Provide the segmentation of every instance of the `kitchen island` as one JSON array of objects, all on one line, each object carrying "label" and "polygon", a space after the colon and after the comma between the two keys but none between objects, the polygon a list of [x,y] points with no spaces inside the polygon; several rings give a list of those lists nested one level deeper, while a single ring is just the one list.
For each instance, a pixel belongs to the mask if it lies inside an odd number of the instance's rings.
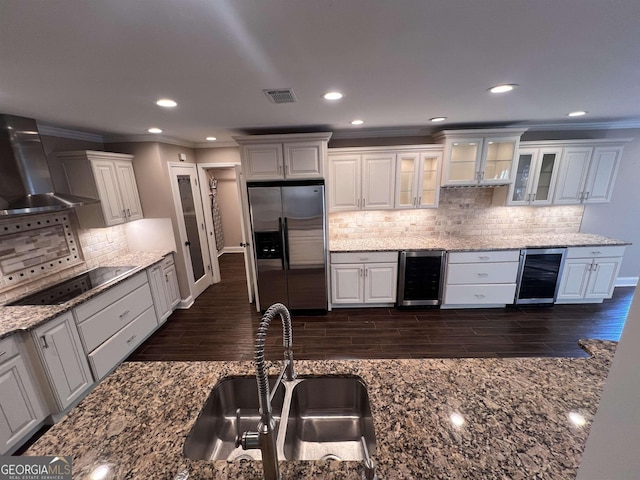
[{"label": "kitchen island", "polygon": [[[380,479],[457,478],[488,479],[574,479],[615,348],[616,343],[589,340],[582,345],[594,356],[584,359],[559,358],[318,361],[296,361],[298,375],[359,375],[367,385],[378,444],[373,455]],[[132,362],[122,364],[61,421],[27,450],[26,455],[73,455],[73,479],[90,479],[93,471],[104,465],[109,466],[108,479],[172,479],[185,470],[193,479],[259,479],[262,474],[260,461],[212,462],[187,460],[182,454],[183,444],[209,393],[219,379],[228,375],[254,375],[254,365],[249,362]],[[357,462],[280,462],[283,478],[358,479],[363,467]],[[455,423],[450,418],[453,413],[460,415]]]}]

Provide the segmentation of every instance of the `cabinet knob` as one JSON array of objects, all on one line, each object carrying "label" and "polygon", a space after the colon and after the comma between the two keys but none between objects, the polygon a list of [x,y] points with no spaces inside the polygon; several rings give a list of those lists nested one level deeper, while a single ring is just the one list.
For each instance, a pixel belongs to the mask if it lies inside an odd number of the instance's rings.
[{"label": "cabinet knob", "polygon": [[185,241],[184,244],[185,246],[189,246],[191,245],[190,241]]}]

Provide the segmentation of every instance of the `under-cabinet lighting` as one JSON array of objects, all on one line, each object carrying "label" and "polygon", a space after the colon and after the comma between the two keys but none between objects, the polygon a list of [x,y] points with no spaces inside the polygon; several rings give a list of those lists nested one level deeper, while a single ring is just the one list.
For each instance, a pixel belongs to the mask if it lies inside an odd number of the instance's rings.
[{"label": "under-cabinet lighting", "polygon": [[324,94],[323,98],[327,100],[331,100],[333,101],[341,99],[344,95],[340,92],[336,91],[331,91]]},{"label": "under-cabinet lighting", "polygon": [[512,91],[517,85],[515,84],[503,84],[501,85],[497,85],[490,88],[489,91],[492,93],[504,93]]},{"label": "under-cabinet lighting", "polygon": [[588,113],[585,111],[575,111],[567,114],[567,116],[571,117],[575,117],[582,116],[586,115]]},{"label": "under-cabinet lighting", "polygon": [[157,134],[162,133],[162,129],[154,127],[150,128],[148,130],[149,133]]},{"label": "under-cabinet lighting", "polygon": [[206,137],[206,140],[209,141],[216,141],[217,139],[217,138],[213,136],[210,136]]},{"label": "under-cabinet lighting", "polygon": [[174,102],[176,101],[170,99],[164,98],[165,99],[160,99],[155,102],[159,106],[167,108],[172,108],[177,106],[177,102]]}]

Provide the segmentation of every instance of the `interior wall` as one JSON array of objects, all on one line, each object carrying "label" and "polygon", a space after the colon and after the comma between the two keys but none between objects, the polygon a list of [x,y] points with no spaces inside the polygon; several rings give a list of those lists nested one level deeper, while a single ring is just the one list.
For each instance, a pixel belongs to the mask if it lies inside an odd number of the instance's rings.
[{"label": "interior wall", "polygon": [[[241,248],[242,236],[240,217],[240,206],[236,181],[236,176],[234,168],[216,168],[207,170],[207,174],[210,178],[214,177],[218,180],[217,187],[217,202],[220,209],[222,220],[222,225],[226,249],[233,247]],[[210,208],[210,205],[204,208]]]}]

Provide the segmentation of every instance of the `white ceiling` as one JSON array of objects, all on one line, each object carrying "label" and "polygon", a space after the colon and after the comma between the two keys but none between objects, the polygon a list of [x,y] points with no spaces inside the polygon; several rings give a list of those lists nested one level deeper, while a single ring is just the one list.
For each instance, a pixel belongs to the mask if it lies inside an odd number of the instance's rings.
[{"label": "white ceiling", "polygon": [[[106,135],[106,139],[121,135],[145,135],[147,127],[161,127],[165,136],[197,144],[210,134],[228,142],[231,135],[265,129],[282,131],[310,128],[362,135],[397,129],[397,134],[430,130],[429,117],[448,116],[438,129],[472,125],[511,124],[576,124],[565,113],[582,109],[590,113],[578,121],[640,127],[640,1],[632,0],[218,0],[0,0],[0,112],[37,118],[41,123]],[[262,94],[263,88],[293,87],[298,103],[275,106]],[[498,97],[486,91],[499,83],[518,83],[516,91]],[[321,95],[332,88],[344,92],[344,98],[335,104],[325,101]],[[165,111],[153,103],[162,96],[175,99],[179,106]],[[358,117],[366,121],[363,127],[352,127],[348,122]]]}]

